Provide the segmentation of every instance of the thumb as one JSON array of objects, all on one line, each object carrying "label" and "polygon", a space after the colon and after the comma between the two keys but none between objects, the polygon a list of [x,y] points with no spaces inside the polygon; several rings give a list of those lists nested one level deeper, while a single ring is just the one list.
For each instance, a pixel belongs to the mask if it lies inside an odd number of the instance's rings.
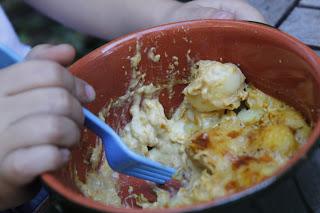
[{"label": "thumb", "polygon": [[199,12],[200,15],[201,13],[201,18],[218,19],[234,19],[237,17],[233,13],[218,9],[206,7],[202,7]]},{"label": "thumb", "polygon": [[195,19],[235,19],[235,14],[223,10],[210,7],[198,6],[194,8],[192,8],[192,13],[183,13],[186,15],[186,19],[192,20]]},{"label": "thumb", "polygon": [[71,45],[67,44],[54,45],[46,44],[41,44],[43,45],[38,45],[34,47],[26,57],[27,60],[33,60],[35,59],[40,60],[38,59],[49,60],[54,61],[62,65],[69,65],[73,60],[75,56],[75,50]]},{"label": "thumb", "polygon": [[265,19],[264,18],[260,12],[255,8],[249,4],[244,0],[227,0],[229,1],[221,0],[216,0],[214,2],[218,8],[222,9],[222,10],[231,12],[235,15],[235,19],[240,20],[246,20],[264,23],[266,23]]}]

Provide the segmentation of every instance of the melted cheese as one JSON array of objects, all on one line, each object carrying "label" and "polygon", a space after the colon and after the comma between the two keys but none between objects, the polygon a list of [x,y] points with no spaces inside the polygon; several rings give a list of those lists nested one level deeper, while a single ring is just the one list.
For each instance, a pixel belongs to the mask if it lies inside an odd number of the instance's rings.
[{"label": "melted cheese", "polygon": [[201,60],[196,63],[194,68],[192,70],[192,74],[194,78],[190,84],[185,88],[183,92],[187,100],[197,111],[204,112],[209,112],[215,110],[227,109],[232,110],[238,108],[240,105],[240,101],[245,99],[247,94],[244,90],[245,82],[245,77],[237,66],[233,64],[229,63],[223,64],[219,62],[215,61],[205,60]]},{"label": "melted cheese", "polygon": [[[129,148],[149,158],[177,169],[176,179],[181,180],[182,186],[175,196],[170,197],[169,192],[154,186],[154,190],[157,195],[157,202],[150,202],[141,195],[136,195],[139,205],[145,208],[181,206],[214,199],[245,189],[269,177],[294,154],[301,144],[305,143],[310,132],[310,128],[299,113],[282,102],[267,95],[250,85],[245,85],[243,75],[238,68],[231,64],[222,64],[218,62],[200,61],[198,75],[183,92],[187,96],[169,120],[165,115],[164,110],[157,96],[159,88],[151,84],[139,88],[134,95],[134,101],[130,111],[132,119],[124,128],[121,133],[122,138]],[[77,183],[85,195],[107,204],[120,205],[120,201],[116,193],[116,173],[112,172],[105,159],[99,171],[88,172],[87,183]],[[241,100],[245,100],[245,107],[239,108]],[[231,109],[237,109],[237,113]],[[208,81],[205,79],[209,74]],[[207,71],[203,70],[207,66]]]}]

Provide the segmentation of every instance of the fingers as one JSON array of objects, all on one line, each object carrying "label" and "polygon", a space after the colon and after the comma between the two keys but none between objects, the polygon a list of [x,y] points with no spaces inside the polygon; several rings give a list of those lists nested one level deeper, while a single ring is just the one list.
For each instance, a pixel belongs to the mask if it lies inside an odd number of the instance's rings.
[{"label": "fingers", "polygon": [[41,44],[43,45],[38,45],[34,47],[26,57],[27,60],[51,60],[56,62],[62,65],[68,65],[71,63],[75,56],[75,50],[71,45],[67,44],[54,45],[46,44]]},{"label": "fingers", "polygon": [[1,70],[0,75],[0,109],[3,113],[1,118],[2,120],[0,127],[1,132],[0,151],[0,188],[2,192],[0,195],[0,210],[11,206],[18,205],[32,196],[30,189],[39,189],[33,185],[35,178],[44,172],[55,170],[64,165],[69,158],[70,153],[67,148],[72,146],[80,140],[80,125],[82,125],[84,120],[80,101],[84,103],[92,101],[95,97],[95,93],[92,87],[85,82],[73,76],[62,65],[67,65],[73,60],[75,53],[74,49],[68,45],[60,45],[56,46],[46,45],[40,45],[33,49],[26,58],[31,60]]},{"label": "fingers", "polygon": [[192,20],[203,19],[233,19],[235,18],[235,14],[231,13],[230,12],[221,10],[222,9],[212,7],[212,3],[208,4],[204,4],[207,2],[197,1],[193,1],[191,2],[183,4],[180,8],[179,8],[172,12],[172,16],[170,16],[168,20],[169,22],[178,21]]},{"label": "fingers", "polygon": [[209,14],[205,16],[209,17],[207,18],[218,19],[235,19],[235,14],[231,13],[227,11],[223,11],[223,10],[216,11],[211,8],[209,8],[207,13]]},{"label": "fingers", "polygon": [[0,197],[0,211],[12,207],[20,205],[34,197],[40,188],[39,182],[35,180],[42,173],[55,170],[63,166],[68,160],[71,152],[68,149],[58,148],[54,145],[42,145],[19,149],[7,154],[5,158],[0,161],[0,186],[1,190]]},{"label": "fingers", "polygon": [[184,4],[179,8],[172,12],[173,15],[169,18],[169,21],[180,21],[184,20],[205,19],[229,19],[246,20],[260,22],[264,23],[265,21],[263,17],[258,10],[253,7],[244,0],[195,0]]},{"label": "fingers", "polygon": [[2,163],[3,166],[2,171],[7,176],[3,178],[16,185],[22,185],[30,183],[34,180],[34,178],[45,172],[55,170],[63,166],[68,160],[71,152],[67,149],[60,149],[55,146],[51,145],[40,145],[31,147],[19,149],[12,152],[6,156]]},{"label": "fingers", "polygon": [[86,103],[92,101],[95,97],[95,93],[93,88],[88,84],[82,80],[75,77],[63,67],[56,63],[48,61],[30,61],[24,63],[18,64],[5,69],[0,73],[0,80],[2,84],[0,88],[0,95],[5,96],[12,95],[34,89],[46,87],[61,87],[66,89],[77,98],[80,102]]},{"label": "fingers", "polygon": [[6,129],[2,135],[1,141],[2,141],[0,153],[0,157],[6,154],[1,152],[5,152],[8,153],[13,150],[20,148],[26,148],[32,146],[42,145],[46,144],[55,145],[59,147],[70,147],[77,143],[80,139],[80,130],[77,124],[72,120],[66,117],[53,115],[45,115],[40,115],[27,117],[11,125]]},{"label": "fingers", "polygon": [[264,18],[259,11],[249,4],[244,0],[231,0],[227,1],[223,0],[217,0],[211,2],[218,8],[225,11],[235,14],[235,19],[241,20],[254,21],[264,23],[266,22]]},{"label": "fingers", "polygon": [[3,176],[2,178],[0,174],[1,179],[0,184],[1,191],[0,198],[0,211],[4,211],[10,208],[12,208],[21,205],[26,202],[29,201],[36,196],[40,189],[41,185],[39,181],[35,181],[27,185],[23,186],[16,186],[16,184],[10,184],[11,182],[7,183],[9,182],[7,180],[3,180]]},{"label": "fingers", "polygon": [[5,109],[9,109],[4,116],[6,117],[7,122],[12,123],[27,116],[35,115],[40,114],[49,114],[63,116],[67,117],[72,120],[80,126],[82,126],[84,121],[82,107],[77,99],[69,93],[66,89],[59,87],[50,87],[48,88],[38,89],[32,90],[12,96],[6,98],[6,101],[3,101],[1,108]]},{"label": "fingers", "polygon": [[232,13],[225,11],[209,7],[200,7],[193,11],[192,19],[234,19],[235,17],[236,16]]}]

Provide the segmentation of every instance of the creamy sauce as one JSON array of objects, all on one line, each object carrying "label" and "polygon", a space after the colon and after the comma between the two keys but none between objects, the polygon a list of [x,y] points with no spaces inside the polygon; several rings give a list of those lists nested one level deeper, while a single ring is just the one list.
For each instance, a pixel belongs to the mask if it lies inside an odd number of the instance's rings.
[{"label": "creamy sauce", "polygon": [[[224,64],[212,61],[200,61],[192,68],[192,81],[184,90],[185,98],[181,104],[170,119],[166,117],[158,96],[160,88],[152,84],[139,86],[133,93],[133,103],[130,109],[132,119],[120,133],[122,139],[130,149],[153,160],[175,168],[177,172],[174,178],[180,181],[182,186],[174,196],[162,188],[153,184],[153,190],[157,196],[156,201],[151,202],[141,194],[129,195],[137,198],[137,204],[144,208],[183,206],[214,199],[243,190],[269,177],[282,165],[289,160],[299,147],[306,142],[310,131],[310,127],[296,110],[280,101],[268,96],[251,85],[244,82],[245,78],[239,68],[232,64]],[[124,205],[118,196],[117,178],[118,174],[112,171],[108,165],[104,157],[100,170],[87,173],[87,183],[77,182],[80,189],[85,195],[103,203],[118,206]],[[101,143],[93,152],[100,153],[102,148]],[[92,157],[91,163],[96,163],[98,157]]]}]

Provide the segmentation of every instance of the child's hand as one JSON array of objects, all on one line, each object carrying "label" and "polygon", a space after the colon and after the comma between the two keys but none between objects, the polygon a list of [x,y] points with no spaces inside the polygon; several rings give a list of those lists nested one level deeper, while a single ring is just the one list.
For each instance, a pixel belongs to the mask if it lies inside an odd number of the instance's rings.
[{"label": "child's hand", "polygon": [[0,184],[0,210],[16,206],[31,198],[39,189],[38,183],[35,180],[37,176],[44,172],[57,169],[63,165],[68,161],[70,152],[68,148],[78,142],[80,137],[80,129],[83,124],[84,119],[80,102],[91,102],[95,97],[95,93],[91,86],[71,75],[66,68],[60,65],[65,65],[69,63],[73,60],[75,53],[74,49],[68,45],[60,45],[56,46],[42,45],[35,48],[28,56],[28,61],[0,70]]},{"label": "child's hand", "polygon": [[262,15],[255,8],[251,6],[244,0],[193,0],[193,1],[186,3],[180,5],[179,7],[172,10],[172,14],[170,14],[168,19],[163,22],[181,21],[185,20],[202,19],[229,19],[246,20],[260,22],[264,23],[265,21]]}]

